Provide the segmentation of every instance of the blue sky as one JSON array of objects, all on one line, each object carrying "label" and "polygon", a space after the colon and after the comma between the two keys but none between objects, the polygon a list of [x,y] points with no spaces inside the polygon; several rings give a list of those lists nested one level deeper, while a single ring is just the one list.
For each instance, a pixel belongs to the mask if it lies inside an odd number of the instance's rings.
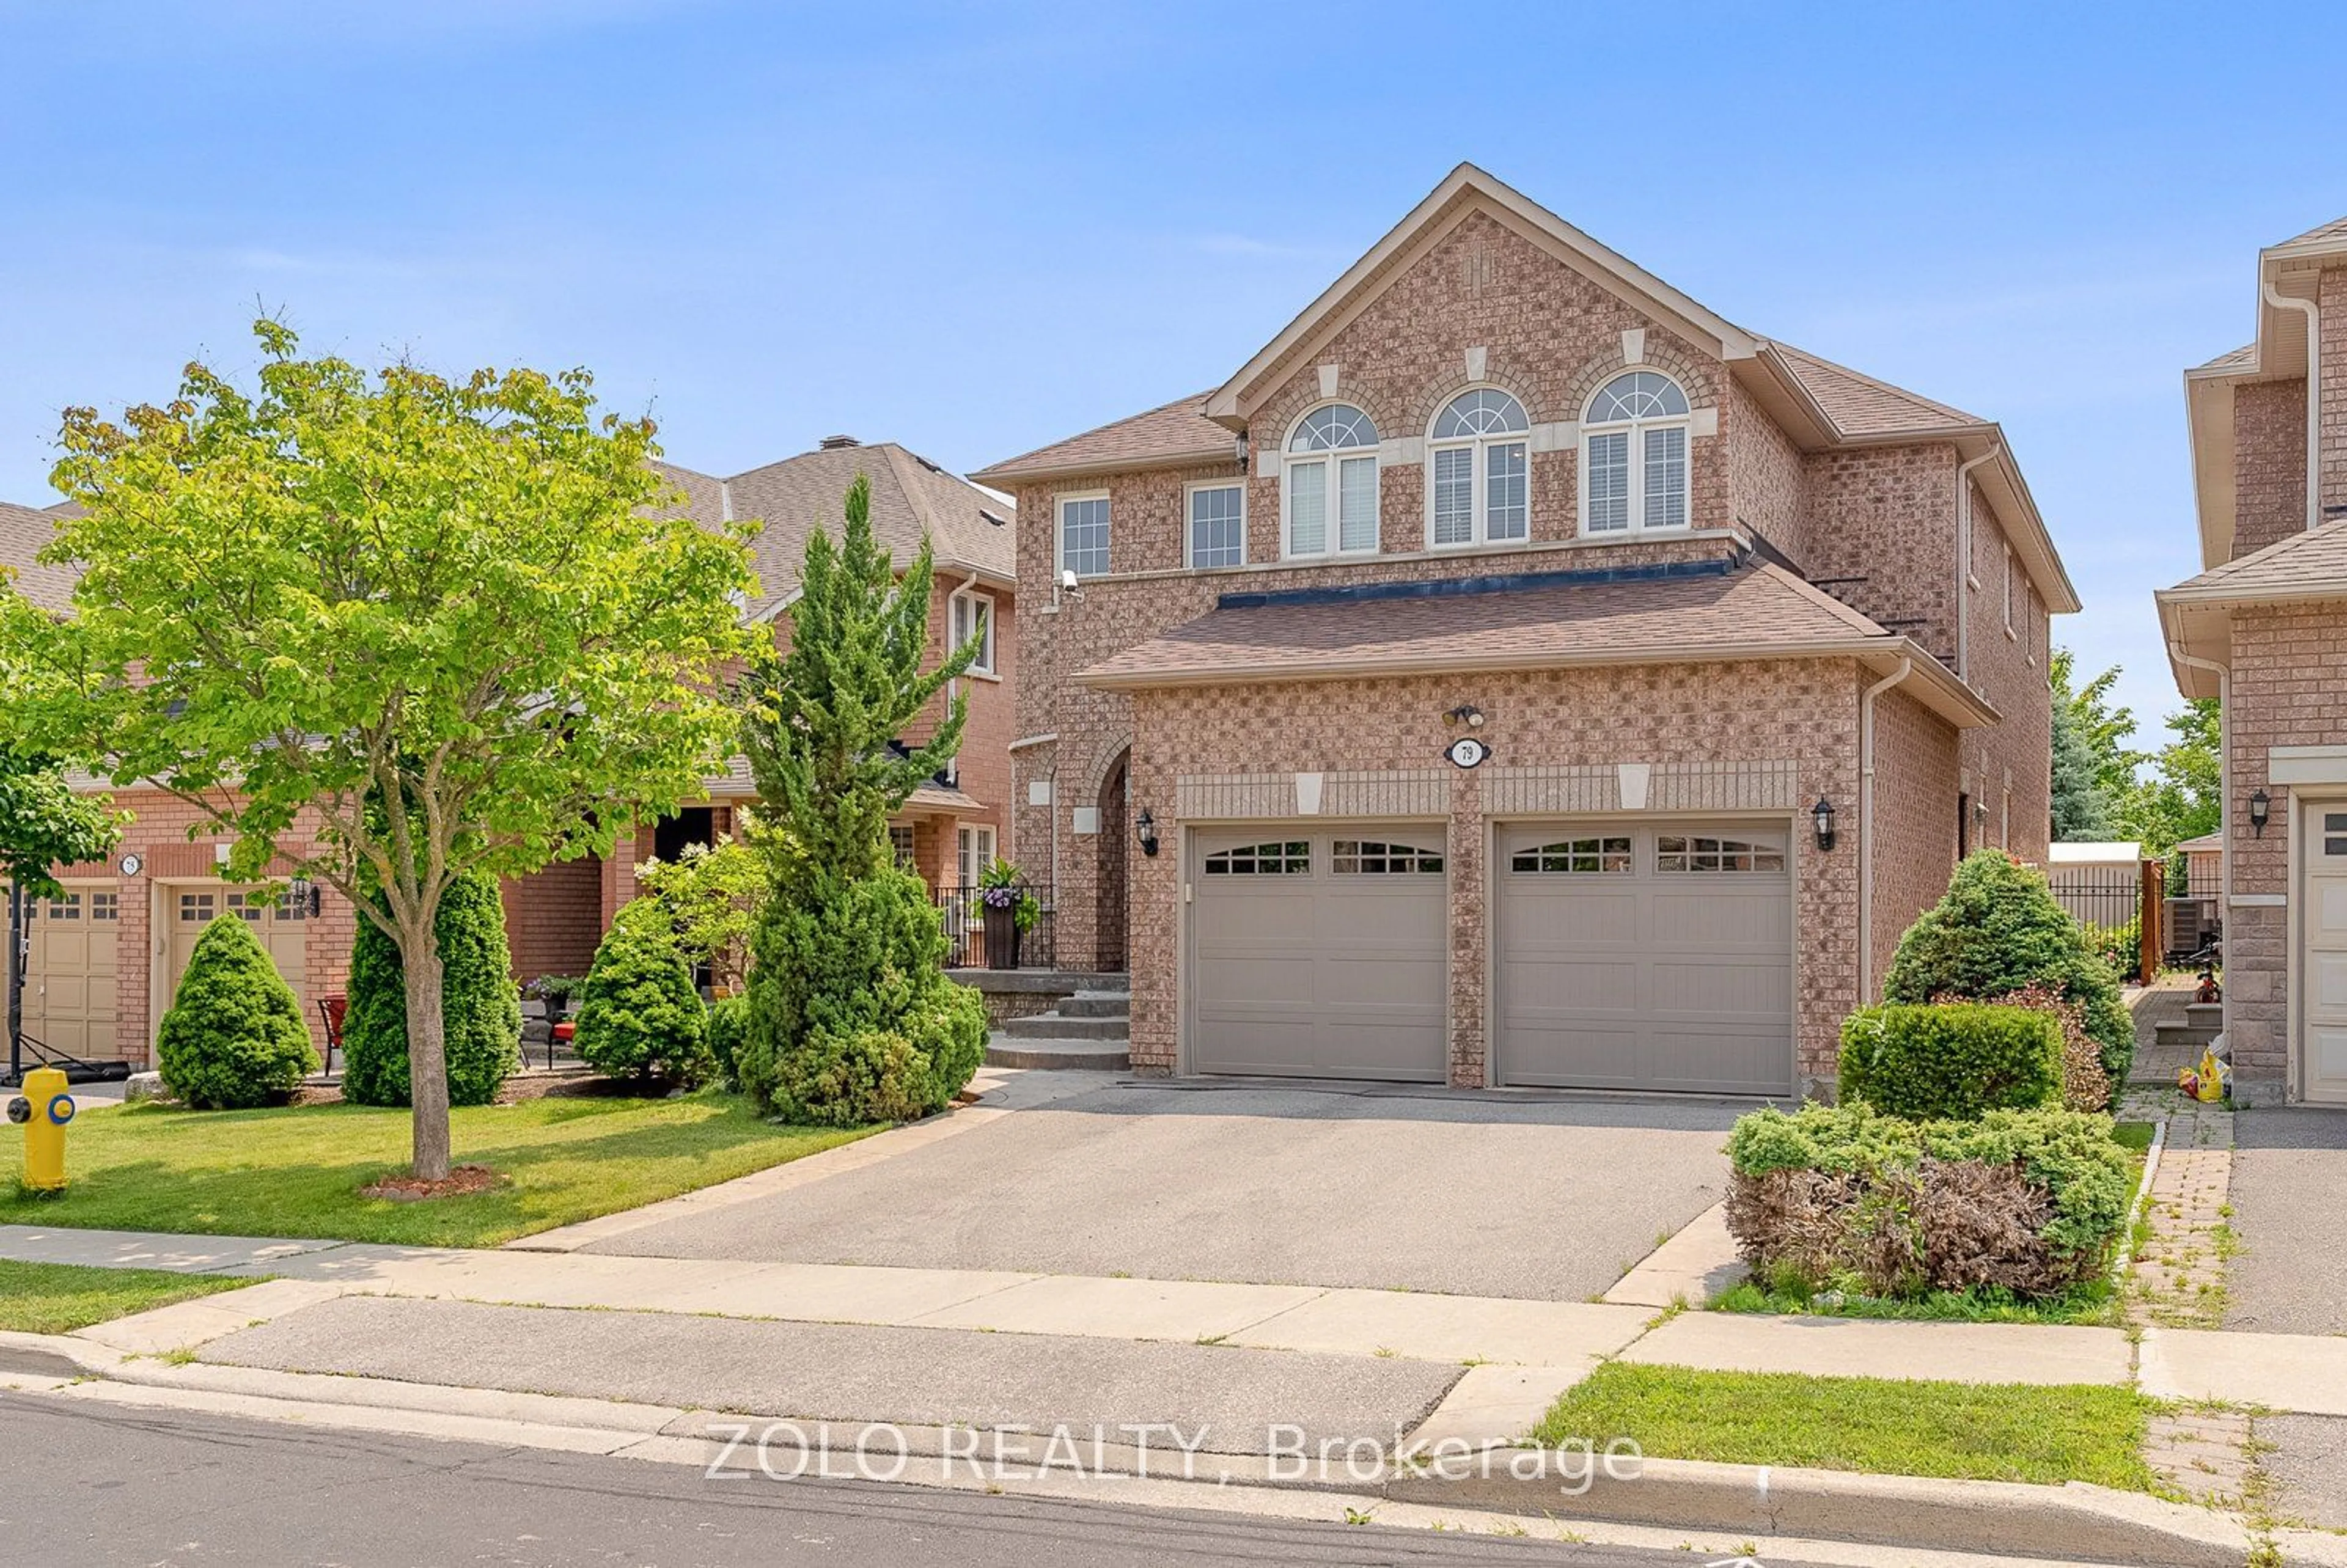
[{"label": "blue sky", "polygon": [[1731,319],[2004,423],[2088,608],[2057,630],[2087,665],[2125,664],[2124,695],[2147,720],[2174,705],[2147,595],[2196,569],[2179,372],[2248,338],[2255,250],[2347,211],[2333,105],[2347,21],[2305,11],[2270,26],[2214,8],[1603,5],[794,6],[649,0],[404,0],[398,5],[0,3],[0,498],[43,503],[58,408],[163,397],[192,354],[245,366],[255,302],[292,320],[310,347],[374,360],[405,353],[446,370],[512,362],[590,366],[615,405],[654,410],[676,461],[728,472],[803,449],[833,430],[896,440],[965,469],[1221,381],[1460,159],[1473,159]]}]

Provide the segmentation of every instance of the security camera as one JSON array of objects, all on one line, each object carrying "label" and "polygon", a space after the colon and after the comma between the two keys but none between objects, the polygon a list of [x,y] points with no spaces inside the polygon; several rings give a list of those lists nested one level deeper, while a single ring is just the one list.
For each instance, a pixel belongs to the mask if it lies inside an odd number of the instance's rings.
[{"label": "security camera", "polygon": [[1071,569],[1063,569],[1061,575],[1061,588],[1064,592],[1072,593],[1078,591],[1079,582],[1078,574]]}]

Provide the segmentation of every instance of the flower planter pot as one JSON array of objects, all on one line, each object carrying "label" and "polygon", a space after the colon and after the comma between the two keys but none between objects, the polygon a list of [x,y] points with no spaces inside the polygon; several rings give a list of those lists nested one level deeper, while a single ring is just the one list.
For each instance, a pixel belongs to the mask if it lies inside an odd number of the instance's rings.
[{"label": "flower planter pot", "polygon": [[983,928],[988,968],[1006,970],[1016,968],[1020,934],[1017,927],[1015,907],[996,907],[988,906],[983,910]]}]

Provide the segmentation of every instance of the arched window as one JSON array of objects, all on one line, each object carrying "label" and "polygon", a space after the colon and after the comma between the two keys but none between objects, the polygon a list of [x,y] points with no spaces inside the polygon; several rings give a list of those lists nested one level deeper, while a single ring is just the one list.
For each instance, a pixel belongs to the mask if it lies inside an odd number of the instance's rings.
[{"label": "arched window", "polygon": [[1454,399],[1438,415],[1429,436],[1430,517],[1430,541],[1436,547],[1524,540],[1529,535],[1528,450],[1529,421],[1522,405],[1507,393],[1489,387],[1472,390]]},{"label": "arched window", "polygon": [[1582,531],[1591,533],[1687,527],[1689,518],[1687,456],[1689,404],[1683,390],[1670,377],[1649,370],[1625,372],[1606,384],[1592,398],[1583,419]]},{"label": "arched window", "polygon": [[1312,411],[1296,423],[1288,437],[1285,465],[1285,553],[1292,558],[1325,555],[1333,548],[1343,552],[1375,552],[1378,547],[1378,430],[1365,412],[1347,405],[1330,405]]}]

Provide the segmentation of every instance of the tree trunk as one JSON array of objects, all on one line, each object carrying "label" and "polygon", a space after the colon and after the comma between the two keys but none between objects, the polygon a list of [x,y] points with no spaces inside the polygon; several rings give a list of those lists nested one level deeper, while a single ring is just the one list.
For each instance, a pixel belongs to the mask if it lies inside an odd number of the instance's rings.
[{"label": "tree trunk", "polygon": [[413,1175],[425,1182],[446,1179],[452,1163],[443,1005],[444,968],[433,919],[426,917],[421,936],[412,934],[402,943],[413,1124]]}]

